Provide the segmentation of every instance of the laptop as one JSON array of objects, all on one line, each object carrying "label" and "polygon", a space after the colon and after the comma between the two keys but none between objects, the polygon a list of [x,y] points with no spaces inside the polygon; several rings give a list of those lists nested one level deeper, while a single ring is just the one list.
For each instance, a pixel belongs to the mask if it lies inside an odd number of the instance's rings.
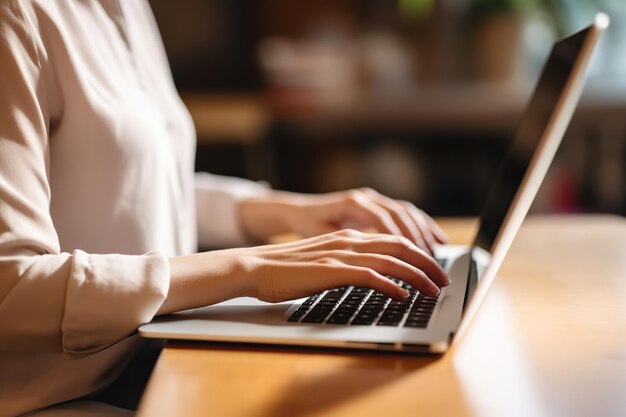
[{"label": "laptop", "polygon": [[407,301],[395,301],[368,288],[348,287],[336,288],[302,299],[274,304],[262,302],[252,298],[238,298],[214,305],[159,317],[139,328],[142,337],[190,340],[290,345],[430,353],[444,353],[466,328],[477,311],[530,207],[570,121],[583,88],[585,69],[601,33],[608,27],[609,19],[605,14],[598,14],[590,26],[555,43],[508,151],[492,184],[485,203],[478,232],[471,246],[439,245],[434,254],[451,278],[451,284],[443,289],[438,297],[427,297],[408,285],[400,282],[412,295]]}]

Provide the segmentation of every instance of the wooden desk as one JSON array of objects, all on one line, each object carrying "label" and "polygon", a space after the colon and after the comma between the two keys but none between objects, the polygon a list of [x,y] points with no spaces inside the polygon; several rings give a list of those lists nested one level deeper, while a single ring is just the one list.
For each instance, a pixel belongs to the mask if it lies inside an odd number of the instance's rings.
[{"label": "wooden desk", "polygon": [[[598,216],[536,217],[526,222],[486,299],[465,337],[455,349],[440,357],[222,345],[169,344],[159,360],[138,413],[139,417],[176,416],[256,417],[271,416],[493,416],[522,417],[626,416],[626,221],[621,217]],[[471,223],[460,221],[444,222],[456,241],[469,239]]]}]

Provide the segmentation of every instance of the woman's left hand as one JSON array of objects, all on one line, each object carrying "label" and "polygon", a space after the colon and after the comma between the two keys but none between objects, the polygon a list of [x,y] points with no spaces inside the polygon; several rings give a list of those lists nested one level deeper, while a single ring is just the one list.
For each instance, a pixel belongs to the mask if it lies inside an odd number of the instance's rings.
[{"label": "woman's left hand", "polygon": [[368,188],[363,188],[347,191],[324,194],[304,194],[281,192],[276,192],[264,197],[245,200],[241,205],[242,222],[248,234],[259,241],[265,241],[275,235],[292,232],[307,237],[314,236],[346,228],[361,230],[373,229],[380,233],[404,236],[431,255],[435,244],[447,242],[447,237],[443,231],[431,217],[410,202],[394,200]]}]

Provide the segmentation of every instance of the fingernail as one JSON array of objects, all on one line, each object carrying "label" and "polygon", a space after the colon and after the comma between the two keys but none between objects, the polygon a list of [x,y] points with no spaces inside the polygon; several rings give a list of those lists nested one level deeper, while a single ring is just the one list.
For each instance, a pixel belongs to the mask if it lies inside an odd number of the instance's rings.
[{"label": "fingernail", "polygon": [[438,296],[440,293],[440,289],[434,283],[430,283],[432,284],[429,284],[428,292],[429,292],[431,296]]},{"label": "fingernail", "polygon": [[403,289],[402,290],[402,295],[403,293],[402,298],[404,299],[408,299],[410,297],[410,293],[407,290]]}]

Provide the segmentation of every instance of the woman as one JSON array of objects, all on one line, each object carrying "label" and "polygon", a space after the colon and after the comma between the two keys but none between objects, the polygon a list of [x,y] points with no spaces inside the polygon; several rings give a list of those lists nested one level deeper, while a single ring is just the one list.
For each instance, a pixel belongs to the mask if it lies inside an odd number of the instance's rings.
[{"label": "woman", "polygon": [[[3,0],[0,4],[0,396],[0,415],[11,416],[94,395],[113,382],[141,344],[134,330],[155,315],[211,304],[239,296],[253,296],[266,301],[279,301],[308,295],[324,289],[352,284],[371,287],[400,300],[406,293],[384,275],[395,275],[428,294],[435,294],[449,279],[426,252],[446,237],[431,219],[411,204],[394,201],[368,189],[324,195],[279,194],[251,181],[193,174],[194,134],[192,124],[175,91],[155,23],[147,4],[139,1],[95,0]],[[312,237],[295,243],[195,253],[198,242],[203,246],[242,246],[288,230]],[[381,235],[338,230],[345,225],[376,228]],[[56,407],[67,410],[76,406],[71,403]]]}]

